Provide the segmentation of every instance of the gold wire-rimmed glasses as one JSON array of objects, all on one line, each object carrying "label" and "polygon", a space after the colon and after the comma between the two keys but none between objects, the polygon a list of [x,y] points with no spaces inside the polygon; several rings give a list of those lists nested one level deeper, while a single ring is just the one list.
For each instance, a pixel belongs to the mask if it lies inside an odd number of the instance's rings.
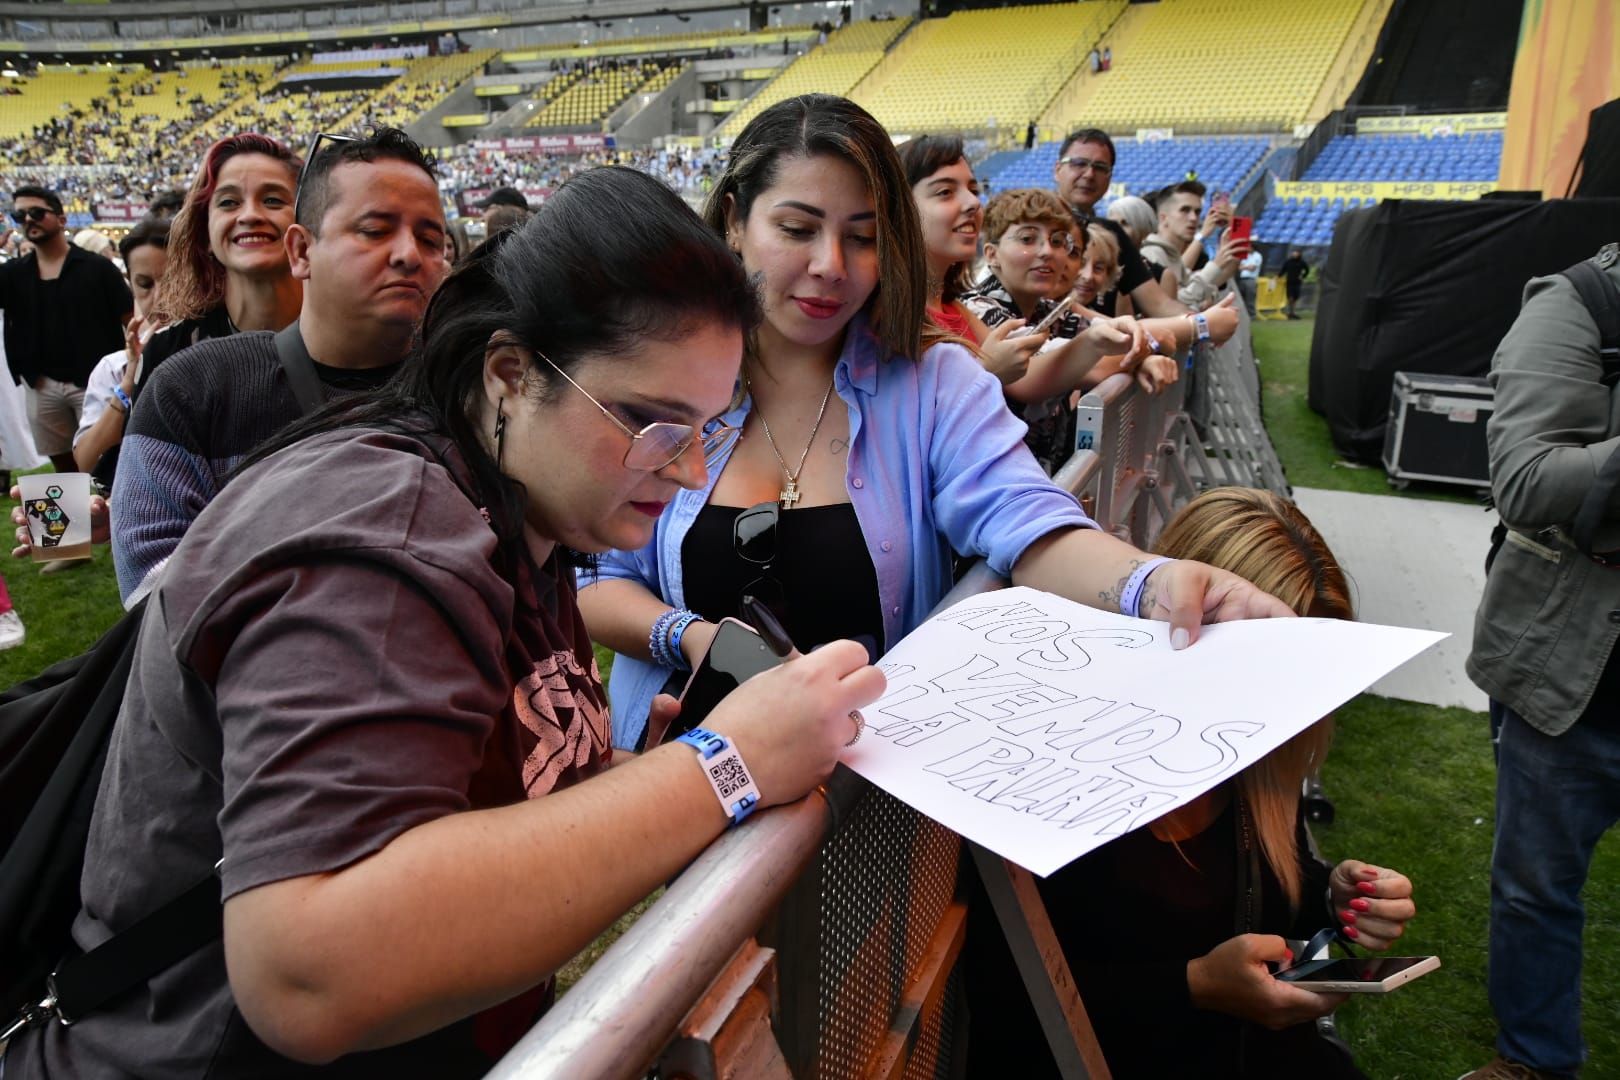
[{"label": "gold wire-rimmed glasses", "polygon": [[539,350],[531,347],[531,351],[584,396],[631,440],[623,460],[624,467],[634,470],[656,472],[674,463],[697,441],[701,440],[706,464],[732,443],[739,433],[738,429],[717,419],[706,424],[701,432],[691,425],[668,422],[656,422],[647,425],[638,432],[634,431]]}]

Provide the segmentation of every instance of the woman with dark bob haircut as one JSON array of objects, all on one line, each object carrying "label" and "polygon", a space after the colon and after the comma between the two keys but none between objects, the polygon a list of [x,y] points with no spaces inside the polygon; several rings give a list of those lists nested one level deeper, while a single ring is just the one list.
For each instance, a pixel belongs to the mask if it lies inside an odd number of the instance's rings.
[{"label": "woman with dark bob haircut", "polygon": [[224,903],[223,937],[73,1026],[45,1025],[12,1041],[6,1076],[304,1075],[298,1061],[347,1076],[482,1076],[548,1005],[553,972],[752,808],[798,799],[828,776],[854,727],[850,713],[879,696],[884,680],[856,644],[835,645],[750,682],[715,709],[695,746],[670,744],[612,769],[604,700],[569,566],[577,555],[646,543],[662,507],[679,491],[705,485],[704,452],[728,434],[713,418],[727,410],[758,304],[735,258],[671,191],[642,173],[605,167],[570,180],[526,226],[474,251],[441,287],[424,317],[422,349],[389,388],[332,405],[257,453],[196,521],[153,590],[92,825],[75,940],[88,949],[218,870]]},{"label": "woman with dark bob haircut", "polygon": [[580,601],[596,639],[618,652],[611,682],[615,746],[645,746],[658,691],[704,654],[722,617],[736,616],[744,593],[771,604],[800,649],[853,637],[879,656],[922,622],[951,586],[953,554],[985,556],[993,569],[1015,581],[1087,603],[1171,621],[1177,646],[1192,642],[1202,621],[1291,614],[1284,604],[1234,575],[1191,560],[1149,563],[1150,556],[1096,528],[1071,495],[1052,484],[1023,442],[1025,426],[1007,410],[1000,382],[962,345],[938,341],[941,331],[926,322],[927,252],[911,187],[888,133],[867,112],[845,98],[808,94],[765,109],[739,134],[704,215],[758,285],[765,318],[748,342],[739,400],[723,419],[744,437],[716,452],[707,485],[677,492],[650,538],[603,557],[598,578],[586,578]]}]

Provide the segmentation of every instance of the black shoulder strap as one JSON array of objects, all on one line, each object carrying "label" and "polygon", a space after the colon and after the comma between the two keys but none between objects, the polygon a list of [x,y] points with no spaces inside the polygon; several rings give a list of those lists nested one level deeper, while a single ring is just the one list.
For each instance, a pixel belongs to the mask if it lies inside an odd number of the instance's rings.
[{"label": "black shoulder strap", "polygon": [[154,976],[222,935],[222,908],[220,884],[216,875],[211,875],[91,951],[67,961],[50,977],[48,988],[55,1000],[55,1012],[63,1021],[71,1023]]},{"label": "black shoulder strap", "polygon": [[1609,275],[1593,260],[1585,260],[1564,271],[1563,275],[1571,282],[1595,321],[1600,335],[1600,351],[1604,370],[1602,381],[1611,387],[1620,377],[1620,289]]},{"label": "black shoulder strap", "polygon": [[307,416],[317,411],[326,404],[325,391],[302,339],[298,320],[276,333],[274,340],[282,368],[286,374],[289,385],[303,414]]},{"label": "black shoulder strap", "polygon": [[[1600,355],[1603,367],[1602,382],[1612,388],[1620,378],[1620,289],[1599,264],[1600,259],[1612,264],[1615,256],[1607,249],[1595,260],[1586,260],[1562,272],[1574,287],[1596,322],[1600,335]],[[1570,538],[1581,552],[1591,555],[1597,530],[1609,512],[1613,494],[1620,485],[1620,451],[1615,451],[1602,465],[1584,497],[1572,524]]]}]

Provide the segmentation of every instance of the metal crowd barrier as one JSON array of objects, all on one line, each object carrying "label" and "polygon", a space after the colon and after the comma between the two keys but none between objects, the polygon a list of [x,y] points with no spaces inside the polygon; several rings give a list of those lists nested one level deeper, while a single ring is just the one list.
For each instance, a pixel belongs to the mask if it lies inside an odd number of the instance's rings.
[{"label": "metal crowd barrier", "polygon": [[[974,859],[1064,1075],[1105,1078],[1108,1074],[1030,875],[952,833],[841,767],[827,784],[796,804],[766,810],[710,846],[488,1075],[495,1080],[628,1080],[655,1071],[660,1077],[942,1080],[963,1074],[957,1024],[964,1006],[956,961],[966,932],[959,871],[965,856]],[[1145,548],[1175,509],[1210,482],[1228,482],[1232,467],[1212,464],[1183,408],[1184,382],[1153,398],[1120,374],[1081,398],[1078,450],[1054,479],[1079,497],[1103,527]],[[1005,583],[980,561],[940,604],[941,608]],[[1215,391],[1236,392],[1230,380],[1215,374]]]}]

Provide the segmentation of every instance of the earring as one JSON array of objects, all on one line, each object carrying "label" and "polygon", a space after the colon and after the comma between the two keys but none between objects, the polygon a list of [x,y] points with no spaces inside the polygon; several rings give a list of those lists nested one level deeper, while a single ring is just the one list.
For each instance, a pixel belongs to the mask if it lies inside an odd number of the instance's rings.
[{"label": "earring", "polygon": [[496,463],[498,468],[502,465],[504,453],[504,441],[506,422],[502,403],[497,401],[497,418],[494,428],[494,437],[496,452]]}]

